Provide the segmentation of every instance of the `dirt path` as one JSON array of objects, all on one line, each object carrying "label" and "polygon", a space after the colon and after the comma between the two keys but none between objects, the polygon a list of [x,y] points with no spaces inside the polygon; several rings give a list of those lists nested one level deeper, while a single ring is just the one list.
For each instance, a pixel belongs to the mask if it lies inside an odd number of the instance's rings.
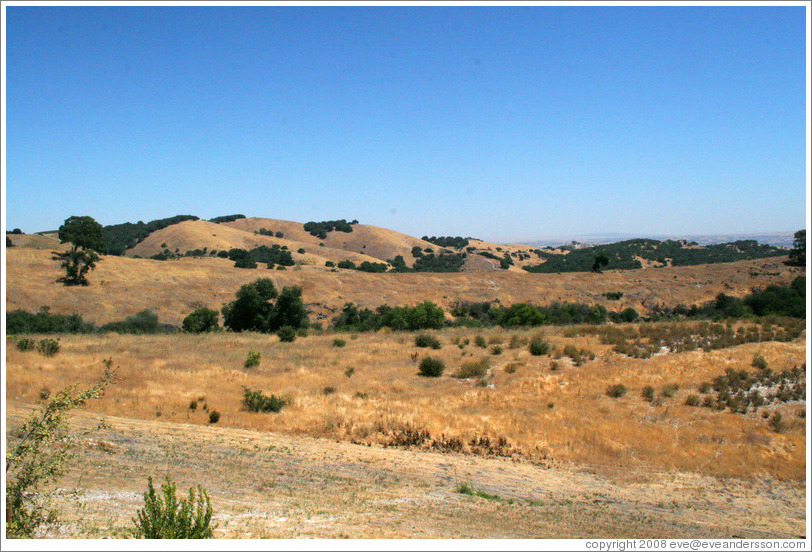
[{"label": "dirt path", "polygon": [[[594,474],[571,467],[550,469],[523,462],[396,449],[387,449],[258,432],[106,417],[108,428],[84,438],[73,469],[59,482],[59,489],[80,489],[79,500],[63,491],[57,500],[62,522],[42,536],[69,538],[123,537],[133,526],[131,519],[142,503],[148,475],[158,482],[169,474],[180,491],[201,483],[210,493],[218,526],[214,535],[219,538],[602,538],[628,537],[707,538],[751,537],[793,538],[805,534],[805,493],[803,484],[764,480],[753,481],[723,480],[687,473]],[[7,426],[16,427],[31,407],[10,402],[7,406]],[[77,431],[97,425],[100,417],[79,412],[71,420]],[[472,497],[456,491],[462,482],[497,498]]]}]

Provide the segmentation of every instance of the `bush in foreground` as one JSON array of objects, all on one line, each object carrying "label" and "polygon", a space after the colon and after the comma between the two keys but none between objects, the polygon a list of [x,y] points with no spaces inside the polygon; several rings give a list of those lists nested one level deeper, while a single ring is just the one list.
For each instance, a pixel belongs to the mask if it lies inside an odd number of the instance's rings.
[{"label": "bush in foreground", "polygon": [[189,498],[177,500],[175,484],[167,476],[165,484],[161,485],[162,496],[156,493],[150,476],[148,480],[148,489],[144,496],[144,506],[133,520],[135,524],[134,536],[138,538],[153,539],[195,539],[212,538],[214,527],[210,526],[213,511],[208,493],[198,484],[196,498],[194,488],[189,488]]}]

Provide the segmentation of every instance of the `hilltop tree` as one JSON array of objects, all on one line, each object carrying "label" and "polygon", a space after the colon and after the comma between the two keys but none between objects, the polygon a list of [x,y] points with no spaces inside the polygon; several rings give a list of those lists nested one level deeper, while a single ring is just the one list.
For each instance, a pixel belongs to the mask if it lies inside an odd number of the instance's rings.
[{"label": "hilltop tree", "polygon": [[107,253],[107,247],[102,226],[89,216],[73,216],[65,220],[64,224],[59,228],[58,235],[61,243],[70,243],[71,247],[67,252],[61,253],[54,252],[54,260],[61,260],[61,267],[66,270],[66,277],[59,279],[66,285],[89,285],[85,275],[94,268],[101,255]]},{"label": "hilltop tree", "polygon": [[794,235],[794,242],[793,247],[789,254],[789,260],[787,264],[795,266],[806,266],[805,253],[805,229],[797,231]]}]

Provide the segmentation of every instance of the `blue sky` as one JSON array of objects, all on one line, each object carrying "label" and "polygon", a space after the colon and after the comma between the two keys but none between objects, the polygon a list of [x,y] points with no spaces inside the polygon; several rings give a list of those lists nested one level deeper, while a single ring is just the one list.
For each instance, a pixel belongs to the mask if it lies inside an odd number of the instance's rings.
[{"label": "blue sky", "polygon": [[91,215],[103,225],[189,214],[206,218],[233,213],[301,221],[347,218],[416,235],[463,235],[504,242],[547,236],[604,232],[655,235],[793,231],[806,226],[806,13],[804,7],[668,6],[263,7],[170,7],[158,4],[136,7],[6,7],[6,228],[29,232],[55,229],[70,215]]}]

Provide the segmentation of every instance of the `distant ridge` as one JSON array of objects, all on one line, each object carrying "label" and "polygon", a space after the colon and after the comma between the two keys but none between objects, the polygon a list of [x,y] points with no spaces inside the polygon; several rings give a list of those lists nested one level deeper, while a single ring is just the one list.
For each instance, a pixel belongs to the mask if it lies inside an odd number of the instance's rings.
[{"label": "distant ridge", "polygon": [[761,244],[782,247],[793,247],[794,231],[790,232],[753,233],[743,234],[713,234],[697,235],[693,234],[677,235],[665,235],[653,234],[643,235],[631,234],[597,233],[562,236],[543,237],[537,240],[517,242],[524,244],[538,247],[564,245],[569,244],[574,241],[582,244],[595,245],[614,243],[630,239],[643,238],[661,240],[678,240],[682,239],[695,242],[700,245],[709,245],[727,243],[742,240],[754,240]]}]

